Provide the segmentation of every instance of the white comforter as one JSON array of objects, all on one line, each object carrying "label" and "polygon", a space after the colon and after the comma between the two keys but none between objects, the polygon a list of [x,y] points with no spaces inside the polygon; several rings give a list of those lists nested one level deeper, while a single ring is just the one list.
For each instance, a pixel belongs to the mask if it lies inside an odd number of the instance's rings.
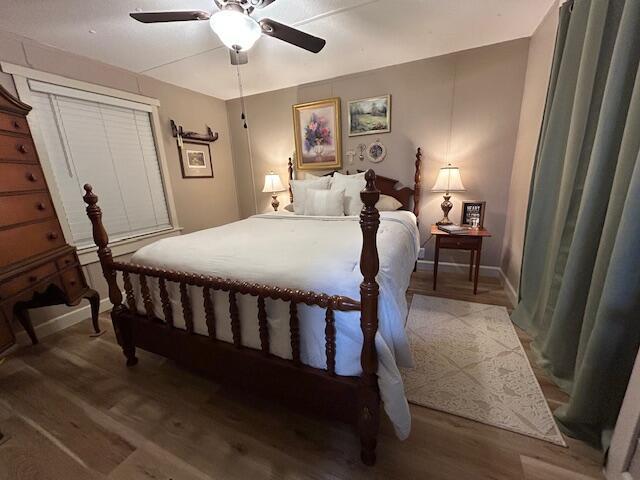
[{"label": "white comforter", "polygon": [[[358,217],[311,217],[295,215],[264,214],[219,227],[161,240],[139,250],[132,258],[132,263],[334,295],[343,295],[359,301],[359,285],[362,280],[359,266],[362,238]],[[406,292],[419,248],[419,239],[415,216],[408,211],[381,212],[381,222],[377,239],[380,261],[380,270],[377,280],[380,286],[379,311],[379,326],[376,343],[379,360],[378,378],[384,409],[394,424],[398,437],[405,439],[410,431],[411,419],[398,366],[411,367],[412,363],[405,327],[407,313]],[[362,343],[359,312],[335,312],[336,336],[336,374],[352,376],[361,374],[360,356]],[[299,304],[301,362],[317,368],[326,368],[324,309]],[[283,358],[291,358],[288,303],[280,301],[266,300],[271,352]],[[260,348],[256,297],[238,296],[242,343],[249,347]],[[214,292],[217,335],[221,340],[232,342],[227,295],[223,292]],[[193,286],[190,291],[194,314],[194,328],[197,333],[207,335],[201,289]],[[176,328],[184,328],[178,285],[168,284]],[[162,318],[157,281],[150,279],[149,283],[157,317]]]}]

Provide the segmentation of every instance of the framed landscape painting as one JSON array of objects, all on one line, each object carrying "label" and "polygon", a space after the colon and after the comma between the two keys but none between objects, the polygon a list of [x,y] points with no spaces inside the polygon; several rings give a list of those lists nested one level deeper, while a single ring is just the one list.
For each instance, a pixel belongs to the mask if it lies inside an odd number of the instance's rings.
[{"label": "framed landscape painting", "polygon": [[338,169],[342,167],[340,116],[340,98],[333,98],[319,101],[293,105],[293,115],[297,168],[301,170],[317,170]]},{"label": "framed landscape painting", "polygon": [[182,174],[182,178],[214,178],[210,148],[209,143],[191,142],[183,141],[182,147],[178,145]]},{"label": "framed landscape painting", "polygon": [[349,128],[349,136],[357,136],[362,135],[386,133],[391,131],[391,94],[382,96],[352,101],[348,102]]}]

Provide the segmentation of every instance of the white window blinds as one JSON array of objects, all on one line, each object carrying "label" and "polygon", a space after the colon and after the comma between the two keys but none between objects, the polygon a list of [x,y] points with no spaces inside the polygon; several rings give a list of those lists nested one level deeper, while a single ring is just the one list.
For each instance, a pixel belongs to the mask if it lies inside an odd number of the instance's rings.
[{"label": "white window blinds", "polygon": [[111,240],[119,240],[170,228],[170,224],[148,106],[118,99],[30,80],[32,112],[42,135],[75,245],[79,247],[92,245],[91,225],[86,215],[82,196],[84,183],[91,183],[100,199],[99,204],[103,211],[103,221]]}]

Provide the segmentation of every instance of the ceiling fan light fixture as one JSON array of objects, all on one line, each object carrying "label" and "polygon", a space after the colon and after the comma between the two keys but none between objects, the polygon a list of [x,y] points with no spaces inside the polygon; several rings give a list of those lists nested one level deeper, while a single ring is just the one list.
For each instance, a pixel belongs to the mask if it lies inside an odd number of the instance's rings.
[{"label": "ceiling fan light fixture", "polygon": [[210,23],[211,28],[225,45],[232,50],[247,51],[252,47],[261,35],[261,28],[257,21],[244,13],[233,9],[218,11],[210,17]]}]

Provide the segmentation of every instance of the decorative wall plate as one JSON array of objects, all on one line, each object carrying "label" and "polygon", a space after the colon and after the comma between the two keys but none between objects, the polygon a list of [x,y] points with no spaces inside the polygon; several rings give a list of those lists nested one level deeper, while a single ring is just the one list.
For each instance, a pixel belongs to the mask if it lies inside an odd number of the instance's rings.
[{"label": "decorative wall plate", "polygon": [[387,154],[387,150],[385,146],[379,141],[374,142],[368,147],[367,151],[367,155],[370,161],[374,163],[378,163],[384,160]]}]

